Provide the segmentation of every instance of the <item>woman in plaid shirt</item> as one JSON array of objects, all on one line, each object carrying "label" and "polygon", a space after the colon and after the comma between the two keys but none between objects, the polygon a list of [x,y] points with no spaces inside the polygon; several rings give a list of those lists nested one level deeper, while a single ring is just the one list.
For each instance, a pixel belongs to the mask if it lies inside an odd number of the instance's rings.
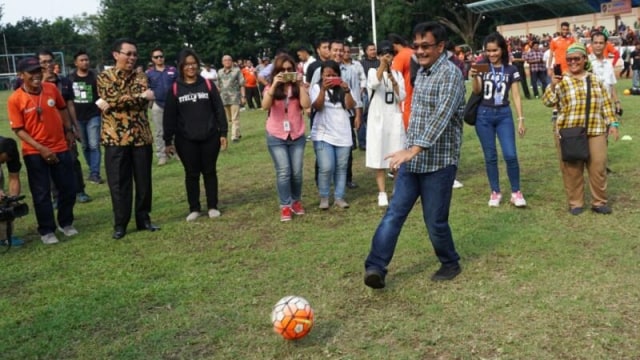
[{"label": "woman in plaid shirt", "polygon": [[611,101],[603,85],[598,81],[596,76],[588,72],[590,67],[585,46],[580,43],[574,43],[567,49],[566,58],[569,70],[561,76],[554,76],[550,86],[546,89],[543,99],[546,106],[558,108],[558,116],[556,126],[556,147],[559,148],[557,135],[558,129],[585,125],[586,107],[587,78],[590,77],[591,93],[589,116],[587,131],[589,147],[589,157],[587,161],[561,162],[560,166],[569,207],[569,212],[573,215],[578,215],[583,212],[584,202],[584,169],[586,165],[589,176],[589,185],[592,196],[591,208],[595,213],[604,214],[610,214],[611,210],[607,205],[606,189],[607,185],[606,171],[607,155],[607,134],[611,135],[617,140],[619,136],[618,131],[618,124]]}]

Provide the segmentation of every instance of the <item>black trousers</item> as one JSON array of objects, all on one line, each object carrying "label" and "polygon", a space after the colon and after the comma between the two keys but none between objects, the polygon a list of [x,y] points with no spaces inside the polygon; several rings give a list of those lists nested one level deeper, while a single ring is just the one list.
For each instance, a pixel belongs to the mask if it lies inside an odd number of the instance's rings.
[{"label": "black trousers", "polygon": [[261,102],[258,87],[245,87],[245,95],[247,103],[250,109],[259,108],[261,108]]},{"label": "black trousers", "polygon": [[218,181],[216,168],[217,161],[221,146],[219,137],[215,136],[203,141],[192,141],[176,135],[175,140],[176,150],[182,162],[185,172],[185,184],[190,212],[201,211],[200,196],[200,175],[202,174],[204,181],[205,192],[207,201],[207,209],[217,209],[218,201]]},{"label": "black trousers", "polygon": [[111,195],[114,218],[114,227],[120,227],[126,229],[131,217],[133,197],[133,182],[135,182],[135,218],[137,227],[142,227],[144,223],[150,221],[149,213],[151,212],[152,196],[152,180],[151,176],[152,150],[152,145],[142,146],[105,146],[105,166],[107,181]]},{"label": "black trousers", "polygon": [[529,91],[529,87],[528,85],[527,78],[525,70],[524,65],[523,63],[516,62],[515,65],[518,70],[519,74],[520,74],[521,80],[520,82],[523,90],[524,95],[527,99],[531,99],[531,95]]}]

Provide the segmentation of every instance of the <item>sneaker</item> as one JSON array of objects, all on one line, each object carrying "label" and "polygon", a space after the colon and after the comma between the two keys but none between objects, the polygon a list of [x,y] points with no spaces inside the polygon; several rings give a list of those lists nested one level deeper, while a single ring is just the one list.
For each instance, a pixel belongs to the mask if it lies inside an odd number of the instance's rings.
[{"label": "sneaker", "polygon": [[41,236],[41,240],[44,244],[48,245],[53,244],[57,244],[59,241],[53,232]]},{"label": "sneaker", "polygon": [[393,172],[389,171],[387,174],[387,178],[388,177],[392,179],[394,179],[395,176]]},{"label": "sneaker", "polygon": [[219,210],[215,209],[209,209],[208,212],[208,216],[211,218],[216,218],[221,216],[221,212]]},{"label": "sneaker", "polygon": [[591,210],[596,213],[601,214],[607,215],[612,213],[612,209],[605,205],[602,206],[598,207],[592,207]]},{"label": "sneaker", "polygon": [[78,232],[72,225],[68,225],[68,226],[58,228],[65,236],[70,237],[78,234]]},{"label": "sneaker", "polygon": [[186,217],[186,221],[190,222],[195,220],[201,215],[199,211],[193,211]]},{"label": "sneaker", "polygon": [[167,158],[165,157],[160,157],[158,160],[158,166],[162,166],[166,164],[167,162]]},{"label": "sneaker", "polygon": [[320,209],[325,210],[329,209],[329,199],[327,198],[320,198],[320,202],[319,207]]},{"label": "sneaker", "polygon": [[305,210],[302,205],[300,201],[294,201],[291,206],[291,208],[292,212],[296,215],[303,215],[305,214]]},{"label": "sneaker", "polygon": [[495,192],[496,191],[492,192],[488,204],[491,207],[497,207],[500,205],[501,197],[501,193]]},{"label": "sneaker", "polygon": [[458,263],[455,265],[448,265],[450,266],[441,265],[440,269],[431,276],[431,280],[436,281],[444,281],[451,280],[461,273],[461,268]]},{"label": "sneaker", "polygon": [[374,269],[368,269],[365,273],[364,281],[365,285],[374,289],[381,289],[385,287],[384,275],[379,271]]},{"label": "sneaker", "polygon": [[97,185],[105,183],[104,182],[104,180],[98,175],[91,175],[88,179],[89,182]]},{"label": "sneaker", "polygon": [[281,214],[280,221],[283,222],[290,221],[292,218],[292,211],[291,207],[287,206],[281,208]]},{"label": "sneaker", "polygon": [[340,199],[334,199],[334,205],[340,208],[344,209],[349,208],[349,204],[343,199],[338,198]]},{"label": "sneaker", "polygon": [[77,194],[77,202],[82,203],[86,203],[92,201],[92,199],[89,195],[84,192],[80,192],[78,193]]},{"label": "sneaker", "polygon": [[452,188],[454,189],[458,189],[463,187],[463,184],[457,180],[454,180],[454,182]]},{"label": "sneaker", "polygon": [[574,208],[570,208],[569,211],[572,215],[576,216],[581,214],[584,210],[582,207],[578,207]]},{"label": "sneaker", "polygon": [[521,192],[522,191],[512,192],[510,201],[514,206],[519,207],[526,207],[527,203],[522,194]]},{"label": "sneaker", "polygon": [[17,237],[13,236],[12,236],[10,240],[11,241],[4,240],[0,241],[0,246],[9,246],[13,247],[20,246],[24,245],[24,241]]},{"label": "sneaker", "polygon": [[386,192],[379,192],[378,199],[378,206],[380,207],[384,207],[388,206],[388,200]]}]

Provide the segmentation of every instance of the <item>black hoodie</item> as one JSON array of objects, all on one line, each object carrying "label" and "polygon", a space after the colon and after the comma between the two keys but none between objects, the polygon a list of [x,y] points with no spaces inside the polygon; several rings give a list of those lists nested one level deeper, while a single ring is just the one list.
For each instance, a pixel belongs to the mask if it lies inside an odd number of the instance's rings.
[{"label": "black hoodie", "polygon": [[212,137],[227,137],[228,128],[226,116],[220,95],[215,85],[211,83],[210,90],[204,79],[199,75],[195,83],[187,84],[180,79],[176,80],[167,95],[164,111],[163,122],[164,133],[163,137],[166,145],[172,145],[175,136],[179,136],[192,141],[202,141]]}]

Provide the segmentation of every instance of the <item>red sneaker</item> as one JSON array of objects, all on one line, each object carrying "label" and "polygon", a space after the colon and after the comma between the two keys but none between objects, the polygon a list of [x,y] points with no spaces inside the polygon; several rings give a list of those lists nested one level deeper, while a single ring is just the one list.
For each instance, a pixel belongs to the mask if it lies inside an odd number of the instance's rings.
[{"label": "red sneaker", "polygon": [[305,213],[305,211],[300,201],[295,201],[292,204],[291,209],[295,215],[304,215]]},{"label": "red sneaker", "polygon": [[292,218],[292,214],[291,207],[287,207],[282,207],[281,210],[281,219],[280,217],[281,222],[283,222],[290,221]]}]

